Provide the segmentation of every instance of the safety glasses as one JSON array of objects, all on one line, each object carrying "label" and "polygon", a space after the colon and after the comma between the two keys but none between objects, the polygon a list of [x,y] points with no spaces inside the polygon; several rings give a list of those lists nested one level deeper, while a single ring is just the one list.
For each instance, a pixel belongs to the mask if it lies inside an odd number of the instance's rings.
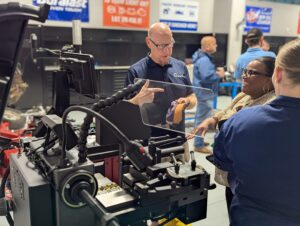
[{"label": "safety glasses", "polygon": [[156,44],[150,37],[149,39],[155,47],[161,50],[163,50],[167,48],[173,48],[174,44],[175,44],[175,40],[173,38],[171,42],[172,43],[166,44]]},{"label": "safety glasses", "polygon": [[261,75],[269,77],[271,76],[269,74],[260,72],[255,70],[249,69],[244,69],[243,72],[243,78],[248,78],[255,75]]}]

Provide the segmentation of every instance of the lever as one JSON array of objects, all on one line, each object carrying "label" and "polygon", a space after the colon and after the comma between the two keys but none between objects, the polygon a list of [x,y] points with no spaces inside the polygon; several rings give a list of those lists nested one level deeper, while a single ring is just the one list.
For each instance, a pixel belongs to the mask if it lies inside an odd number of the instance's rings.
[{"label": "lever", "polygon": [[179,174],[180,166],[175,157],[174,153],[171,153],[171,157],[174,163],[175,171],[176,174]]},{"label": "lever", "polygon": [[194,154],[194,151],[192,151],[190,152],[191,158],[191,170],[194,171],[195,171],[196,167],[196,162]]}]

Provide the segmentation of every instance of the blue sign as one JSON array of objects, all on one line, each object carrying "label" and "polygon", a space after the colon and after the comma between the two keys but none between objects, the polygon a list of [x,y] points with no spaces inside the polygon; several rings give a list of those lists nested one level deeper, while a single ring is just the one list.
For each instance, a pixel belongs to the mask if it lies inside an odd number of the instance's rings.
[{"label": "blue sign", "polygon": [[246,6],[246,13],[245,17],[246,21],[246,26],[244,30],[245,31],[247,31],[253,28],[258,28],[262,30],[262,32],[266,32],[264,33],[270,32],[270,30],[272,19],[272,8],[255,7],[251,6]]},{"label": "blue sign", "polygon": [[160,20],[160,22],[165,23],[169,26],[171,30],[182,30],[193,31],[197,31],[198,25],[198,23],[196,22],[177,21],[167,20]]},{"label": "blue sign", "polygon": [[80,20],[83,22],[88,22],[89,20],[89,4],[88,0],[33,0],[33,4],[37,6],[41,4],[42,4],[46,3],[50,5],[50,11],[48,17],[49,20],[64,21]]},{"label": "blue sign", "polygon": [[168,24],[172,31],[173,30],[174,30],[197,31],[198,27],[198,20],[199,2],[188,0],[183,1],[181,0],[160,0],[160,22],[162,22]]}]

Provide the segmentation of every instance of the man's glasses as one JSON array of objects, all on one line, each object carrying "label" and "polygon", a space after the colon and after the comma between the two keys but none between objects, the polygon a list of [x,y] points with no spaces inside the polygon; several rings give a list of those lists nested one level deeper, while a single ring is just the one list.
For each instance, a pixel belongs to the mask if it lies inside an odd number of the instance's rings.
[{"label": "man's glasses", "polygon": [[166,44],[156,44],[150,37],[149,39],[152,43],[154,46],[157,46],[155,47],[161,50],[164,50],[166,48],[173,48],[174,44],[175,44],[175,40],[173,38],[171,42],[172,43]]},{"label": "man's glasses", "polygon": [[270,75],[266,73],[259,72],[251,69],[244,69],[243,72],[243,78],[248,78],[255,75],[261,75],[270,77]]}]

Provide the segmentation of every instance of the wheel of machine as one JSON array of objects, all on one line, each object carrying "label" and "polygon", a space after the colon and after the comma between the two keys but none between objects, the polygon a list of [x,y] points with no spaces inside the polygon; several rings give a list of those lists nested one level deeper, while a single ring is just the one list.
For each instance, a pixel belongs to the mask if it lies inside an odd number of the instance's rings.
[{"label": "wheel of machine", "polygon": [[3,117],[3,122],[9,122],[9,129],[14,130],[23,129],[26,123],[26,117],[22,116],[21,112],[15,109],[9,108],[7,107],[5,110]]},{"label": "wheel of machine", "polygon": [[98,185],[97,181],[93,175],[89,172],[84,170],[79,170],[67,176],[61,184],[61,188],[60,190],[62,199],[66,205],[67,205],[72,208],[79,208],[85,206],[86,204],[81,201],[79,195],[80,190],[84,189],[88,191],[92,196],[96,195],[98,189]]}]

